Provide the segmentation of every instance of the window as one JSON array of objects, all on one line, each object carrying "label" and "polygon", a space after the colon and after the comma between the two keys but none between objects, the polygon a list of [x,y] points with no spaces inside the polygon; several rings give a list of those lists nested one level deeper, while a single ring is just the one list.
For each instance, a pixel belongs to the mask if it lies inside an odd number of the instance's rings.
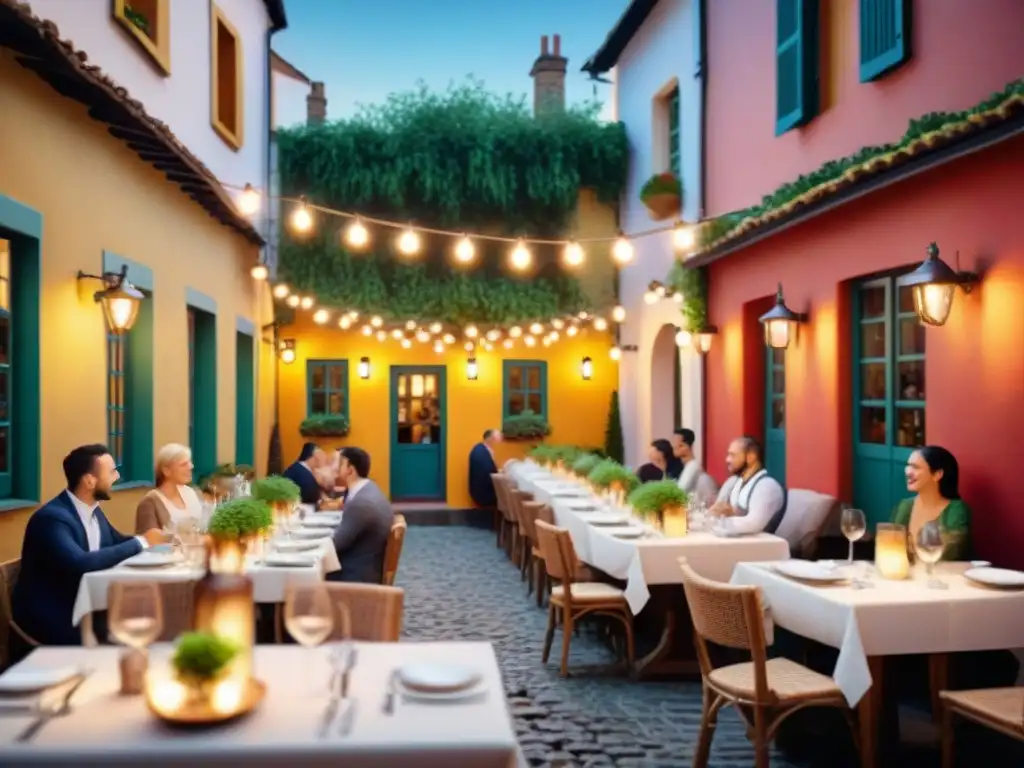
[{"label": "window", "polygon": [[926,441],[925,402],[925,329],[915,314],[911,288],[902,284],[900,277],[887,277],[857,284],[854,295],[854,444],[854,502],[867,512],[874,522],[887,519],[892,508],[906,493],[904,465],[911,452]]},{"label": "window", "polygon": [[771,476],[784,485],[786,477],[785,387],[785,370],[786,350],[767,348],[766,355],[766,398],[765,411],[766,415],[765,434],[765,466]]},{"label": "window", "polygon": [[169,0],[114,0],[113,9],[114,17],[120,25],[141,47],[164,75],[170,75],[170,49]]},{"label": "window", "polygon": [[153,478],[153,311],[152,300],[147,292],[147,297],[141,304],[132,329],[126,334],[107,333],[107,444],[119,468],[120,482],[150,482]]},{"label": "window", "polygon": [[12,449],[13,445],[11,396],[12,390],[12,360],[11,328],[12,324],[11,309],[11,278],[10,245],[7,240],[0,240],[0,496],[5,498],[11,496],[12,478]]},{"label": "window", "polygon": [[124,459],[126,410],[125,405],[125,359],[126,335],[112,333],[108,331],[107,340],[107,443],[116,464],[122,468]]},{"label": "window", "polygon": [[517,415],[528,410],[547,419],[547,376],[546,363],[542,361],[529,361],[505,360],[503,366],[504,380],[503,401],[504,405],[503,412],[505,417]]},{"label": "window", "polygon": [[668,148],[669,170],[677,179],[681,179],[681,147],[680,124],[680,99],[679,88],[677,87],[672,90],[667,100],[668,120]]},{"label": "window", "polygon": [[776,98],[777,102],[776,135],[780,135],[813,119],[818,109],[818,50],[819,16],[818,0],[776,0],[777,27],[776,76]]},{"label": "window", "polygon": [[243,74],[242,41],[236,30],[216,6],[212,6],[211,31],[211,44],[212,58],[211,62],[212,126],[223,140],[236,150],[243,144]]},{"label": "window", "polygon": [[235,464],[253,466],[255,462],[255,353],[253,336],[238,330],[236,336],[236,435]]},{"label": "window", "polygon": [[909,0],[859,0],[860,81],[864,83],[879,79],[911,59],[911,9]]},{"label": "window", "polygon": [[307,415],[348,415],[348,360],[309,360],[307,364]]},{"label": "window", "polygon": [[188,307],[189,358],[189,435],[194,464],[198,475],[205,475],[217,466],[217,389],[216,366],[216,319],[213,314],[194,307]]}]

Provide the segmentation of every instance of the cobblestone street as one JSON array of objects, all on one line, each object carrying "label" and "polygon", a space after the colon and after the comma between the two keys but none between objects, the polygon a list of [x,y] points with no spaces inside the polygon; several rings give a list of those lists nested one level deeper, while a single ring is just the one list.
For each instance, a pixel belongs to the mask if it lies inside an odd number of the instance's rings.
[{"label": "cobblestone street", "polygon": [[[412,526],[407,535],[397,582],[407,590],[405,632],[413,640],[476,640],[494,642],[524,752],[533,765],[689,766],[700,720],[701,695],[698,683],[634,683],[620,673],[592,668],[613,661],[612,654],[585,630],[573,640],[569,666],[579,674],[567,680],[559,678],[557,665],[560,637],[557,633],[550,663],[540,664],[547,613],[527,598],[517,570],[495,546],[493,532],[458,526]],[[715,768],[750,768],[754,757],[738,718],[731,710],[721,715],[710,763]],[[793,768],[791,763],[774,755],[773,768]]]}]

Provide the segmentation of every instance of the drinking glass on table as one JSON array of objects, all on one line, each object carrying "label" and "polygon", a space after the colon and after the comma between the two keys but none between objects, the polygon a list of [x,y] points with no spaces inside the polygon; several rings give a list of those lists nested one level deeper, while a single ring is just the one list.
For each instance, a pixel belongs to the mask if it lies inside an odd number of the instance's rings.
[{"label": "drinking glass on table", "polygon": [[863,511],[855,508],[843,508],[841,515],[841,529],[843,534],[849,543],[848,558],[848,564],[852,565],[854,561],[854,543],[864,537],[866,530],[866,519]]},{"label": "drinking glass on table", "polygon": [[934,577],[933,573],[934,565],[941,560],[945,547],[945,543],[939,523],[934,520],[922,526],[915,540],[915,551],[919,560],[925,564],[928,579],[927,586],[933,589],[946,589],[947,585],[942,581]]},{"label": "drinking glass on table", "polygon": [[[323,582],[309,584],[288,584],[285,600],[285,627],[296,642],[305,648],[312,649],[322,644],[331,634],[334,624],[334,608],[330,594]],[[310,666],[307,661],[307,678],[309,675]]]},{"label": "drinking glass on table", "polygon": [[121,691],[126,694],[136,694],[141,693],[148,661],[146,649],[163,632],[163,605],[158,584],[153,582],[112,582],[108,592],[108,622],[110,634],[117,640],[130,648],[120,657]]}]

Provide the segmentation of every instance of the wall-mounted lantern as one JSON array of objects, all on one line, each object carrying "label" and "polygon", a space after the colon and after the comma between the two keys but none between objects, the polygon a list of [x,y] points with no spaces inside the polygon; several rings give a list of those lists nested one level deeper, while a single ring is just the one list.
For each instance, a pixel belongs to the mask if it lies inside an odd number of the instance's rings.
[{"label": "wall-mounted lantern", "polygon": [[794,312],[787,307],[784,300],[782,284],[779,283],[774,307],[758,319],[764,327],[766,345],[773,349],[786,349],[796,335],[797,325],[807,321],[807,314]]},{"label": "wall-mounted lantern", "polygon": [[469,357],[467,361],[467,365],[466,369],[467,379],[471,381],[476,381],[478,378],[478,365],[476,357]]},{"label": "wall-mounted lantern", "polygon": [[581,376],[584,381],[588,381],[592,379],[593,373],[593,362],[591,357],[587,356],[582,359],[580,368]]},{"label": "wall-mounted lantern", "polygon": [[921,265],[901,281],[903,285],[912,286],[915,310],[921,322],[934,326],[943,326],[950,314],[957,286],[968,294],[979,277],[973,273],[960,271],[949,266],[940,258],[937,244],[933,242],[926,249],[927,257]]},{"label": "wall-mounted lantern", "polygon": [[702,354],[706,354],[710,351],[714,337],[717,333],[717,327],[708,325],[702,327],[693,334],[695,342],[695,348]]},{"label": "wall-mounted lantern", "polygon": [[283,363],[288,364],[295,362],[296,358],[296,343],[295,339],[284,339],[280,341],[279,348],[279,358]]},{"label": "wall-mounted lantern", "polygon": [[358,365],[358,375],[360,379],[367,380],[370,376],[370,358],[365,356],[360,358]]},{"label": "wall-mounted lantern", "polygon": [[691,344],[693,340],[693,334],[689,331],[680,327],[675,335],[675,342],[677,346],[682,349],[688,348]]},{"label": "wall-mounted lantern", "polygon": [[94,300],[101,304],[108,329],[113,333],[119,335],[130,331],[137,317],[141,303],[145,298],[144,294],[133,286],[127,279],[128,266],[124,264],[119,272],[105,272],[101,275],[91,275],[79,270],[77,280],[100,280],[105,287],[94,293]]}]

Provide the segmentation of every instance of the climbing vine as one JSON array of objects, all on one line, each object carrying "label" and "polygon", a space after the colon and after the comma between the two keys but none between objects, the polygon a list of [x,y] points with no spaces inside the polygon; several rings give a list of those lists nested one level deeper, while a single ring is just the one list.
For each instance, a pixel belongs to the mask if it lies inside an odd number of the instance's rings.
[{"label": "climbing vine", "polygon": [[691,331],[697,331],[708,326],[707,299],[707,275],[706,268],[688,268],[682,262],[677,260],[673,264],[665,281],[669,288],[682,294],[683,300],[681,307],[681,312],[684,318],[683,327]]}]

